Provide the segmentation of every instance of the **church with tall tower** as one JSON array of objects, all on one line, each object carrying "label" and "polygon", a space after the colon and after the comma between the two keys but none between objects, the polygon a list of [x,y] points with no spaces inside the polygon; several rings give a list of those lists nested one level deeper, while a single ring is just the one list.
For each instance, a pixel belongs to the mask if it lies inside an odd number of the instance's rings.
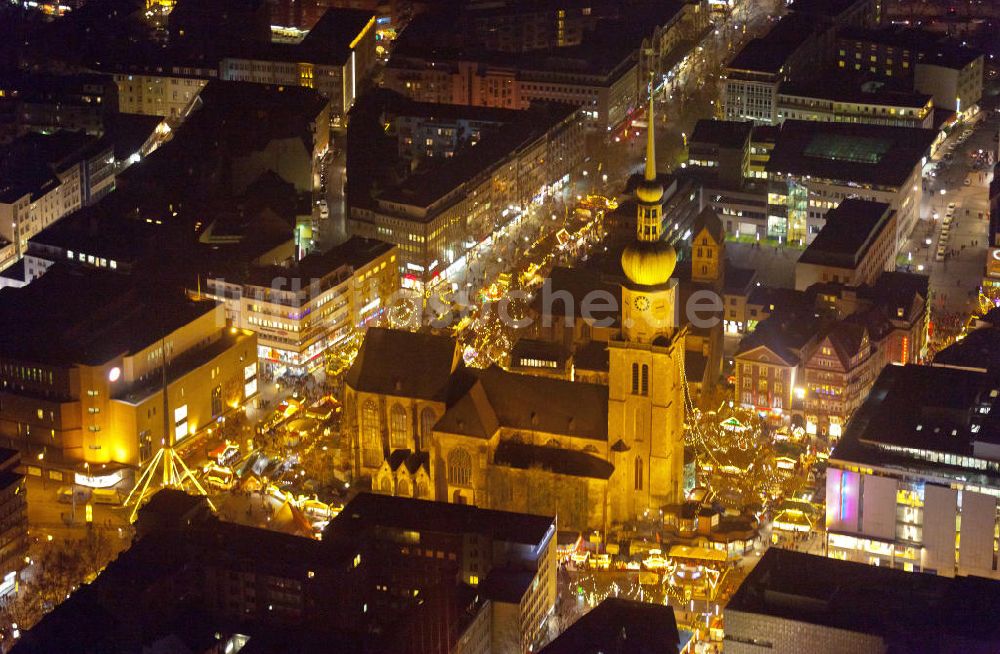
[{"label": "church with tall tower", "polygon": [[[352,487],[371,488],[374,492],[546,515],[558,515],[560,528],[578,530],[599,529],[634,520],[683,499],[686,340],[692,331],[679,316],[684,271],[676,272],[677,254],[662,232],[663,187],[657,180],[651,103],[644,178],[637,191],[638,217],[635,238],[622,253],[620,281],[621,313],[606,342],[607,384],[514,372],[496,366],[477,371],[463,365],[461,345],[451,336],[371,327],[345,381],[343,428],[349,439],[339,461],[349,469]],[[702,250],[706,275],[710,274],[707,249]]]},{"label": "church with tall tower", "polygon": [[609,513],[612,522],[626,521],[681,500],[683,491],[684,381],[685,332],[678,315],[678,281],[673,275],[677,259],[674,248],[662,238],[662,204],[664,189],[657,179],[655,157],[653,101],[650,97],[644,178],[637,189],[637,222],[635,240],[624,249],[620,260],[625,279],[621,287],[621,332],[608,342],[609,366],[608,440],[611,446],[614,471],[609,490]]}]

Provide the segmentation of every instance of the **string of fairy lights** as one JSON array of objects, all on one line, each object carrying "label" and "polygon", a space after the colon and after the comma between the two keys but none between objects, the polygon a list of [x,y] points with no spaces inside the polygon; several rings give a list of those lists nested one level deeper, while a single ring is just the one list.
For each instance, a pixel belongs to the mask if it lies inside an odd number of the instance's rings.
[{"label": "string of fairy lights", "polygon": [[[733,461],[723,462],[727,455],[734,450],[741,459],[751,459],[746,467],[727,477],[733,484],[754,490],[762,502],[766,502],[775,489],[780,489],[787,480],[781,474],[775,464],[771,432],[753,410],[736,406],[731,402],[723,402],[716,411],[704,412],[695,405],[687,379],[684,357],[679,356],[679,364],[685,411],[685,445],[694,448],[696,461],[710,463],[713,470],[718,471],[733,467]],[[735,500],[723,494],[719,497],[725,504],[734,504]]]}]

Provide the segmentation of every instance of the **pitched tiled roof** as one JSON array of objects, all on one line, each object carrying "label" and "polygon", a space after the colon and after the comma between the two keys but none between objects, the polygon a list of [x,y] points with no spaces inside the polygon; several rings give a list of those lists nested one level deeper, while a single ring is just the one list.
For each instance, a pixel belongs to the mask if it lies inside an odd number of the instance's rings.
[{"label": "pitched tiled roof", "polygon": [[722,223],[715,211],[710,206],[706,206],[696,217],[691,230],[692,235],[696,236],[700,233],[702,229],[708,229],[710,236],[714,239],[716,243],[722,243],[724,240],[724,232]]},{"label": "pitched tiled roof", "polygon": [[490,402],[482,383],[477,380],[446,412],[435,426],[435,430],[450,433],[459,434],[487,439],[495,434],[500,425],[499,420]]},{"label": "pitched tiled roof", "polygon": [[346,377],[346,384],[356,391],[422,399],[444,401],[451,374],[457,365],[456,342],[450,337],[373,327],[369,329],[358,355]]},{"label": "pitched tiled roof", "polygon": [[452,404],[434,428],[439,431],[488,438],[500,427],[517,430],[534,431],[600,440],[607,439],[607,412],[608,390],[605,386],[507,372],[495,366],[488,369],[473,372],[479,380]]},{"label": "pitched tiled roof", "polygon": [[851,368],[851,359],[858,354],[867,331],[863,325],[843,321],[839,321],[833,325],[827,336],[842,365],[846,371]]},{"label": "pitched tiled roof", "polygon": [[577,369],[584,370],[602,371],[605,372],[609,371],[609,355],[607,343],[600,341],[592,341],[577,348],[574,358],[574,365]]}]

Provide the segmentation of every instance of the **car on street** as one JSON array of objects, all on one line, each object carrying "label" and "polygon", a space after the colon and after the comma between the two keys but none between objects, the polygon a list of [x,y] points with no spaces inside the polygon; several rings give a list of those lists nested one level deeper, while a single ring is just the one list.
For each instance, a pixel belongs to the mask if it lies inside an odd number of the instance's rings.
[{"label": "car on street", "polygon": [[81,488],[78,489],[73,487],[63,486],[58,489],[57,493],[58,501],[61,503],[72,503],[74,500],[74,495],[77,503],[86,502],[90,497],[90,493],[87,489]]}]

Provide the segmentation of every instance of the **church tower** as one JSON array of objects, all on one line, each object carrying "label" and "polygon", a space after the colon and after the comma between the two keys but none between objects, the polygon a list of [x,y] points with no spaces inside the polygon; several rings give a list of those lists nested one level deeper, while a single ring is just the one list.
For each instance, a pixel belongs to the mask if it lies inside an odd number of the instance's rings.
[{"label": "church tower", "polygon": [[698,215],[692,227],[691,251],[692,263],[692,281],[706,283],[720,288],[725,274],[725,235],[721,221],[718,216],[711,208],[706,206]]},{"label": "church tower", "polygon": [[662,505],[681,501],[683,484],[683,440],[684,396],[682,372],[685,330],[679,327],[677,300],[677,280],[672,277],[676,261],[675,249],[662,239],[662,186],[657,180],[655,159],[653,99],[650,95],[644,178],[637,189],[637,216],[636,239],[622,252],[621,263],[626,280],[621,287],[622,317],[621,333],[609,342],[609,432],[610,456],[614,469],[610,487],[609,516],[612,523],[639,518],[647,511],[656,512]]}]

